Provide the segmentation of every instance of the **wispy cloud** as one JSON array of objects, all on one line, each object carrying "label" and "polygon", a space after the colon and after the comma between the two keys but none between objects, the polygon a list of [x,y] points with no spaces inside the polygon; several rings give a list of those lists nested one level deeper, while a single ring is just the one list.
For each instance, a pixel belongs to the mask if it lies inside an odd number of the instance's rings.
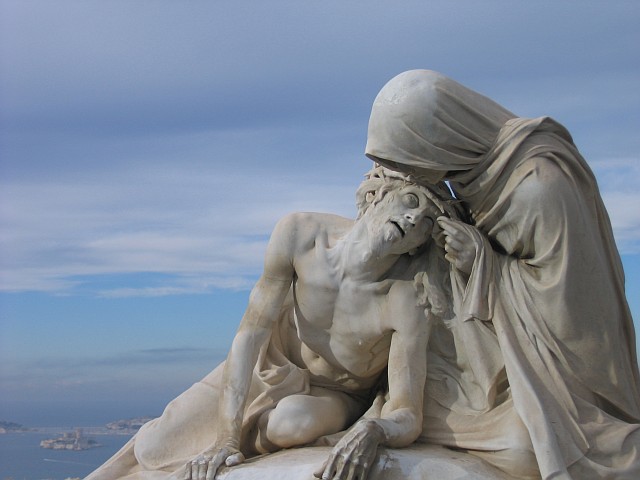
[{"label": "wispy cloud", "polygon": [[[161,376],[169,381],[185,382],[184,376],[190,377],[202,375],[211,370],[225,358],[226,351],[214,348],[180,347],[182,348],[155,348],[127,351],[105,356],[89,356],[49,357],[26,361],[18,361],[6,362],[0,372],[0,383],[6,392],[19,392],[23,390],[46,391],[50,389],[66,389],[80,386],[105,385],[111,382],[130,383],[137,381],[145,382],[144,377],[154,377]],[[156,380],[148,378],[153,384]]]},{"label": "wispy cloud", "polygon": [[[36,10],[19,2],[5,3],[0,45],[1,76],[3,173],[0,188],[0,292],[40,291],[61,294],[90,291],[101,297],[163,296],[205,292],[219,288],[246,288],[260,271],[267,238],[277,219],[291,210],[324,211],[353,216],[353,192],[367,165],[362,156],[369,108],[376,92],[390,77],[408,68],[436,68],[498,100],[520,115],[555,115],[576,135],[587,158],[632,155],[639,149],[634,120],[639,103],[634,45],[638,43],[638,7],[629,3],[612,5],[558,6],[551,20],[543,9],[523,4],[514,9],[466,2],[463,11],[452,11],[449,3],[412,1],[398,9],[393,2],[365,10],[341,1],[299,9],[270,5],[250,9],[202,5],[197,13],[168,3],[158,7],[154,22],[144,22],[146,10],[133,6],[125,11],[113,4],[82,4],[65,10],[42,1]],[[623,186],[612,167],[597,171],[620,247],[625,253],[638,251],[638,221],[629,205],[638,200],[630,186],[638,183],[637,169]],[[162,280],[143,285],[122,284],[109,289],[93,286],[101,275],[143,273],[163,275]],[[521,35],[523,16],[535,35]],[[276,33],[268,20],[277,18],[280,27]],[[385,38],[370,35],[384,28]]]},{"label": "wispy cloud", "polygon": [[[122,166],[100,176],[78,175],[70,180],[56,176],[28,181],[15,181],[5,185],[2,196],[8,200],[0,203],[0,251],[12,253],[0,257],[0,290],[17,292],[29,290],[70,293],[94,276],[109,274],[153,273],[164,274],[169,281],[161,285],[129,286],[93,292],[103,297],[154,296],[207,292],[215,288],[248,288],[261,270],[263,253],[270,233],[277,220],[288,212],[299,210],[328,211],[349,215],[355,213],[353,195],[360,174],[336,184],[329,176],[308,177],[303,170],[296,173],[265,169],[249,172],[215,163],[204,166],[181,168],[169,164],[132,168]],[[362,161],[361,172],[368,168],[367,162]]]},{"label": "wispy cloud", "polygon": [[[271,230],[280,217],[290,211],[327,211],[353,216],[353,193],[360,177],[353,174],[352,181],[334,185],[329,177],[297,178],[291,174],[285,179],[280,174],[254,176],[215,168],[198,172],[164,166],[134,171],[117,170],[108,175],[71,182],[55,179],[7,185],[4,194],[12,200],[0,203],[0,219],[3,225],[0,235],[0,250],[7,253],[0,260],[0,289],[7,292],[42,291],[67,295],[82,287],[91,291],[91,279],[102,275],[148,273],[162,275],[162,280],[144,285],[123,285],[92,290],[94,295],[104,297],[148,297],[206,293],[216,289],[249,289],[261,271],[263,253]],[[636,186],[640,183],[640,159],[626,158],[591,161],[611,217],[617,242],[622,253],[640,252],[640,199]],[[362,161],[363,172],[368,165]]]},{"label": "wispy cloud", "polygon": [[255,280],[249,277],[233,276],[225,277],[195,276],[192,275],[188,277],[177,276],[174,280],[164,280],[165,285],[161,286],[152,286],[137,288],[133,287],[105,289],[98,291],[97,296],[104,298],[150,297],[158,297],[171,295],[198,294],[204,294],[209,292],[213,289],[246,290],[251,288]]}]

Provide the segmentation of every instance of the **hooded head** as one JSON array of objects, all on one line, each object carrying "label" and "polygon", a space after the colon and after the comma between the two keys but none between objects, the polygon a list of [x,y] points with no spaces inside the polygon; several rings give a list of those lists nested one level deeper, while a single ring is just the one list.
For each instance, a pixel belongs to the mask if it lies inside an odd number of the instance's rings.
[{"label": "hooded head", "polygon": [[428,70],[411,70],[403,73],[390,80],[379,93],[374,102],[369,123],[367,143],[365,153],[374,161],[391,169],[411,174],[422,183],[434,183],[442,179],[448,172],[469,170],[479,163],[492,146],[502,126],[516,116],[488,98],[467,88],[439,73]]}]

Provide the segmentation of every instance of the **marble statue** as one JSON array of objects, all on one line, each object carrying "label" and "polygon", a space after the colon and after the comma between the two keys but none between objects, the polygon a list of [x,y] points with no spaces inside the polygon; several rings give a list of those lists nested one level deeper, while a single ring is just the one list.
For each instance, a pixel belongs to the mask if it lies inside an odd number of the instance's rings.
[{"label": "marble statue", "polygon": [[[497,440],[515,435],[531,445],[532,457],[524,450],[510,457],[522,456],[522,473],[530,463],[543,479],[640,479],[640,388],[633,323],[624,293],[624,274],[610,224],[593,174],[565,128],[548,117],[533,119],[519,118],[493,101],[434,71],[416,70],[402,73],[387,83],[376,98],[371,112],[366,149],[367,156],[385,167],[412,175],[417,181],[426,185],[446,180],[471,217],[468,225],[447,232],[447,258],[452,264],[456,321],[487,329],[485,338],[475,334],[458,336],[457,354],[464,353],[471,362],[460,371],[475,378],[486,398],[475,404],[466,419],[457,417],[455,402],[466,395],[464,384],[449,404],[443,402],[439,421],[437,409],[431,426],[427,406],[422,438],[430,442],[484,453]],[[486,422],[485,432],[473,425],[495,414],[513,419],[505,424]],[[428,378],[426,391],[441,388]]]},{"label": "marble statue", "polygon": [[450,290],[446,289],[449,273],[442,246],[430,240],[433,234],[455,226],[456,209],[448,203],[446,190],[417,185],[405,176],[376,166],[357,191],[359,215],[356,221],[329,214],[299,213],[287,216],[276,225],[266,251],[264,272],[251,293],[249,303],[225,363],[170,404],[161,417],[145,425],[130,443],[87,479],[171,479],[197,480],[212,479],[222,466],[236,466],[251,456],[314,443],[348,429],[337,439],[324,464],[317,465],[315,475],[324,479],[364,479],[375,462],[378,446],[404,447],[415,441],[422,432],[424,386],[427,374],[427,345],[433,326],[450,316]]},{"label": "marble statue", "polygon": [[376,163],[356,193],[359,215],[355,221],[332,215],[307,213],[290,215],[277,224],[267,250],[264,273],[257,283],[226,362],[169,404],[161,417],[145,425],[127,445],[86,480],[250,480],[255,478],[347,480],[460,479],[640,479],[640,385],[633,324],[624,291],[624,275],[609,221],[593,175],[566,129],[550,118],[521,119],[493,101],[434,71],[416,70],[397,75],[379,93],[372,108],[365,154]]}]

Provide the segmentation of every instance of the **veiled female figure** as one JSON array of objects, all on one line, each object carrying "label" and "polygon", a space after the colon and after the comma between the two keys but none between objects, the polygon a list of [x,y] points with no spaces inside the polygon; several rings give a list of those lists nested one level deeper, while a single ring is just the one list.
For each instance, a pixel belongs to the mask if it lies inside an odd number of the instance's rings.
[{"label": "veiled female figure", "polygon": [[469,213],[472,225],[443,220],[449,261],[453,264],[457,319],[455,348],[460,356],[457,373],[432,371],[427,381],[432,400],[425,410],[424,440],[476,451],[499,450],[502,439],[518,437],[530,444],[543,479],[640,478],[640,388],[633,323],[624,293],[624,274],[610,224],[593,175],[565,128],[548,117],[533,119],[519,118],[493,101],[436,72],[416,69],[393,78],[378,94],[371,113],[366,154],[381,166],[411,174],[421,183],[436,183],[446,179]]}]

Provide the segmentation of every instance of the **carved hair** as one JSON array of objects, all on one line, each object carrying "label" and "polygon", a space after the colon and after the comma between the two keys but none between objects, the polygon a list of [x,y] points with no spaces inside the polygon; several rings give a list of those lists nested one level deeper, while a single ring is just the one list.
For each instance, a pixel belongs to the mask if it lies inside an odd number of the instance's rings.
[{"label": "carved hair", "polygon": [[358,219],[367,211],[369,207],[374,205],[381,201],[388,192],[410,185],[414,185],[422,189],[434,206],[433,218],[443,215],[452,218],[458,218],[460,213],[457,207],[457,201],[453,198],[445,185],[441,184],[433,186],[426,186],[418,183],[413,179],[411,175],[407,175],[387,169],[375,163],[374,167],[365,175],[365,179],[356,191],[356,205],[358,209]]}]

